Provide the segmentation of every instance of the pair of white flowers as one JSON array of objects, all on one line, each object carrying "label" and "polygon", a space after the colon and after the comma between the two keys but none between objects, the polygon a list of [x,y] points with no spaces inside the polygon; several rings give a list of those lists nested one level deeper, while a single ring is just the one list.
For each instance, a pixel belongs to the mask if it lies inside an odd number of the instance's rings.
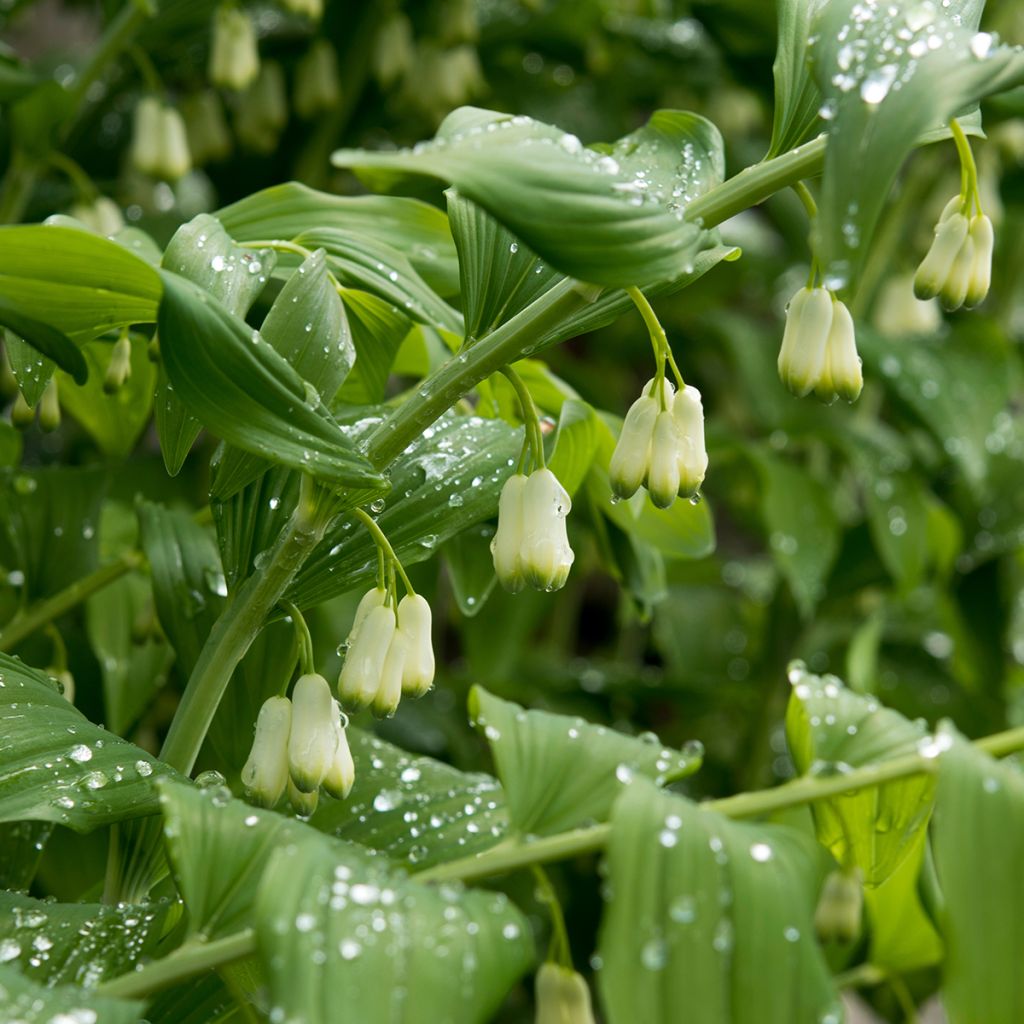
[{"label": "pair of white flowers", "polygon": [[240,775],[250,800],[270,809],[287,793],[290,804],[297,813],[308,816],[316,809],[320,787],[336,799],[345,799],[354,784],[355,769],[346,734],[341,709],[324,677],[317,674],[305,674],[296,681],[291,701],[286,697],[273,697],[264,702],[258,716],[252,749]]},{"label": "pair of white flowers", "polygon": [[135,108],[131,149],[131,161],[138,170],[155,177],[174,181],[188,173],[192,165],[184,120],[176,109],[153,96],[146,96],[139,100]]},{"label": "pair of white flowers", "polygon": [[237,91],[244,90],[255,80],[259,72],[260,62],[255,27],[250,17],[243,9],[223,3],[214,14],[208,66],[208,77],[213,85]]},{"label": "pair of white flowers", "polygon": [[964,307],[971,308],[981,303],[989,292],[994,241],[993,225],[989,217],[979,212],[969,218],[964,211],[970,208],[964,196],[959,194],[948,202],[936,226],[934,239],[914,278],[914,292],[920,300],[937,297],[948,312]]},{"label": "pair of white flowers", "polygon": [[430,606],[421,595],[409,593],[394,607],[386,589],[378,587],[367,592],[360,602],[347,642],[347,651],[338,684],[338,694],[343,704],[353,709],[370,707],[377,716],[390,716],[394,714],[403,695],[418,697],[426,693],[433,684],[435,665],[431,634],[432,622]]},{"label": "pair of white flowers", "polygon": [[619,439],[609,464],[609,476],[612,489],[618,498],[629,499],[643,484],[656,507],[664,509],[670,507],[677,497],[691,497],[696,494],[704,479],[708,463],[705,441],[703,408],[700,392],[690,384],[676,392],[669,380],[654,378],[647,383],[641,395],[628,410]]}]

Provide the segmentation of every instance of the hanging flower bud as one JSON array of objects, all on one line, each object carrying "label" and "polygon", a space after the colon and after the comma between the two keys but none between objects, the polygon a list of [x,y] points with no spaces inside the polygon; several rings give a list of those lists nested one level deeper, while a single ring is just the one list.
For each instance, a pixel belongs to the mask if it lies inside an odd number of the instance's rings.
[{"label": "hanging flower bud", "polygon": [[182,112],[186,127],[187,138],[193,164],[198,167],[225,159],[232,151],[232,142],[220,97],[211,89],[189,96],[182,104]]},{"label": "hanging flower bud", "polygon": [[20,430],[28,429],[35,422],[35,409],[29,405],[22,392],[19,390],[16,396],[14,404],[11,411],[11,421],[13,426]]},{"label": "hanging flower bud", "polygon": [[814,916],[815,929],[820,940],[824,942],[832,941],[842,943],[852,942],[860,934],[863,902],[863,891],[860,870],[849,871],[837,870],[828,875],[822,888]]},{"label": "hanging flower bud", "polygon": [[401,680],[401,693],[414,697],[420,697],[432,687],[435,670],[435,661],[432,643],[432,619],[430,605],[422,595],[407,594],[399,603],[397,613],[398,630],[406,637],[408,643]]},{"label": "hanging flower bud", "polygon": [[958,256],[968,235],[970,225],[960,209],[962,199],[958,196],[948,204],[936,226],[935,235],[931,247],[919,266],[914,278],[914,293],[920,300],[937,296],[943,291]]},{"label": "hanging flower bud", "polygon": [[211,45],[208,67],[208,77],[214,85],[237,91],[247,88],[255,79],[259,70],[259,57],[255,29],[252,21],[245,11],[232,5],[221,4],[214,14]]},{"label": "hanging flower bud", "polygon": [[[353,630],[339,679],[338,694],[343,705],[357,709],[371,705],[380,687],[385,662],[396,628],[396,619],[394,609],[388,605],[382,604],[369,609],[364,618]],[[363,600],[370,601],[369,593]]]},{"label": "hanging flower bud", "polygon": [[131,374],[131,341],[129,335],[122,335],[114,345],[111,354],[111,358],[106,371],[103,387],[106,394],[114,394],[120,389]]},{"label": "hanging flower bud", "polygon": [[110,197],[100,196],[90,203],[81,202],[75,204],[69,211],[70,215],[101,236],[106,237],[116,234],[124,227],[124,219],[120,208]]},{"label": "hanging flower bud", "polygon": [[142,173],[157,176],[161,168],[161,159],[163,114],[162,105],[158,99],[152,96],[145,96],[136,103],[133,121],[133,133],[130,152],[132,164]]},{"label": "hanging flower bud", "polygon": [[291,780],[297,789],[305,793],[316,790],[330,769],[335,752],[336,740],[332,718],[333,700],[328,681],[318,674],[306,674],[299,678],[294,687],[292,700],[293,708],[291,729],[288,742],[288,765]]},{"label": "hanging flower bud", "polygon": [[156,174],[173,182],[191,171],[191,158],[188,147],[187,136],[183,119],[176,109],[168,105],[163,108],[161,118],[161,135],[160,164]]},{"label": "hanging flower bud", "polygon": [[282,0],[282,4],[286,10],[297,15],[304,16],[314,21],[319,21],[322,16],[323,10],[323,0]]},{"label": "hanging flower bud", "polygon": [[388,718],[394,715],[400,702],[402,693],[402,680],[409,643],[406,634],[396,629],[393,634],[381,669],[378,686],[371,705],[373,714],[378,717]]},{"label": "hanging flower bud", "polygon": [[535,982],[536,1024],[594,1024],[594,1019],[589,989],[583,977],[573,970],[548,961],[538,969]]},{"label": "hanging flower bud", "polygon": [[863,387],[861,361],[857,353],[854,322],[845,304],[834,297],[832,321],[826,344],[824,368],[815,388],[816,395],[825,402],[831,402],[838,396],[849,402],[856,400]]},{"label": "hanging flower bud", "polygon": [[39,425],[44,432],[53,432],[59,428],[61,420],[58,387],[56,378],[52,376],[45,386],[39,404]]},{"label": "hanging flower bud", "polygon": [[973,256],[964,303],[965,307],[972,308],[980,304],[988,294],[991,280],[991,269],[994,244],[994,234],[991,220],[987,215],[979,214],[971,219],[969,230],[969,238],[973,245]]},{"label": "hanging flower bud", "polygon": [[942,324],[942,316],[936,299],[920,300],[914,295],[913,274],[903,274],[888,279],[883,285],[874,313],[874,326],[885,334],[896,337],[930,334],[939,330]]},{"label": "hanging flower bud", "polygon": [[627,413],[609,465],[609,479],[613,493],[621,499],[628,499],[638,490],[648,473],[655,422],[660,411],[658,401],[645,392],[631,406]]},{"label": "hanging flower bud", "polygon": [[294,813],[302,817],[307,818],[313,814],[318,806],[319,794],[317,789],[307,793],[297,788],[290,777],[287,782],[287,793],[288,801]]},{"label": "hanging flower bud", "polygon": [[781,380],[789,390],[799,397],[805,396],[815,387],[824,367],[826,345],[833,315],[832,296],[825,287],[812,288],[803,287],[795,294],[788,305],[783,340],[778,359],[778,369]]},{"label": "hanging flower bud", "polygon": [[651,445],[650,461],[647,477],[647,489],[653,504],[662,509],[670,507],[677,496],[680,484],[679,465],[680,437],[676,420],[668,409],[659,412],[656,418]]},{"label": "hanging flower bud", "polygon": [[296,71],[294,94],[294,105],[296,112],[301,118],[309,119],[321,113],[330,111],[337,106],[341,95],[336,49],[328,40],[321,38],[316,40],[298,64]]},{"label": "hanging flower bud", "polygon": [[241,772],[241,779],[249,799],[260,806],[271,808],[277,804],[284,793],[289,780],[288,757],[288,746],[292,715],[292,703],[286,697],[271,697],[263,703],[258,715],[253,743],[249,756]]},{"label": "hanging flower bud", "polygon": [[954,312],[962,306],[966,297],[974,261],[974,242],[968,233],[957,253],[945,282],[939,294],[940,305],[948,312]]},{"label": "hanging flower bud", "polygon": [[278,137],[288,120],[288,103],[283,70],[277,62],[267,61],[261,64],[257,79],[242,96],[235,111],[234,128],[238,139],[245,148],[260,153],[270,153],[276,148]]},{"label": "hanging flower bud", "polygon": [[687,385],[675,395],[672,405],[672,414],[677,426],[679,441],[678,463],[680,480],[678,494],[683,497],[691,497],[697,493],[704,480],[708,464],[706,448],[703,406],[700,391],[691,385]]},{"label": "hanging flower bud", "polygon": [[522,542],[520,552],[520,570],[527,583],[536,588],[551,592],[564,586],[575,556],[567,539],[566,518],[571,509],[570,497],[553,473],[545,467],[530,473],[522,492]]},{"label": "hanging flower bud", "polygon": [[348,741],[342,711],[337,701],[333,701],[333,725],[336,742],[335,754],[329,770],[322,782],[323,790],[336,799],[345,799],[349,794],[355,782],[355,767]]},{"label": "hanging flower bud", "polygon": [[523,499],[528,477],[518,473],[510,477],[504,485],[499,499],[498,526],[490,545],[497,579],[508,592],[516,593],[523,589],[525,582],[521,567],[521,555],[524,533],[524,516]]},{"label": "hanging flower bud", "polygon": [[414,39],[411,23],[406,15],[396,11],[389,15],[381,25],[375,40],[372,60],[374,75],[382,88],[386,90],[408,74],[415,60]]}]

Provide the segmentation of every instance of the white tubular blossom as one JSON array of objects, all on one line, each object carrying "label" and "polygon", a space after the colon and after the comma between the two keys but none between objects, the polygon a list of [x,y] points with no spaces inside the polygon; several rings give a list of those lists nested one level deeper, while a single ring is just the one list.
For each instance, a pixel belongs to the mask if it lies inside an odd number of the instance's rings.
[{"label": "white tubular blossom", "polygon": [[180,113],[172,106],[164,106],[161,116],[161,132],[158,175],[173,181],[182,177],[190,171],[192,166],[185,125]]},{"label": "white tubular blossom", "polygon": [[857,399],[863,387],[863,379],[861,363],[856,347],[854,322],[845,304],[838,299],[833,299],[833,317],[827,340],[825,362],[822,373],[815,387],[816,396],[829,403],[839,396],[849,403]]},{"label": "white tubular blossom", "polygon": [[278,803],[285,791],[289,779],[288,758],[288,743],[291,724],[292,708],[291,702],[285,697],[270,697],[262,706],[257,718],[253,743],[249,756],[241,772],[241,779],[250,800],[260,806],[271,808]]},{"label": "white tubular blossom", "polygon": [[832,296],[825,287],[802,288],[794,295],[788,306],[783,340],[778,359],[778,370],[782,381],[790,391],[799,397],[804,397],[815,387],[824,367],[826,345],[833,314]]},{"label": "white tubular blossom", "polygon": [[163,113],[162,105],[158,99],[152,96],[145,96],[139,100],[135,107],[133,119],[133,132],[130,154],[132,164],[142,173],[157,176],[161,169],[161,161]]},{"label": "white tubular blossom", "polygon": [[381,717],[393,717],[401,700],[403,671],[409,646],[407,635],[399,630],[395,630],[383,661],[378,688],[371,705],[374,715]]},{"label": "white tubular blossom", "polygon": [[992,259],[994,246],[994,234],[991,218],[980,213],[971,219],[969,231],[969,238],[973,244],[973,259],[969,274],[968,283],[964,303],[969,309],[980,304],[986,297],[990,288]]},{"label": "white tubular blossom", "polygon": [[538,969],[535,982],[536,1024],[594,1024],[594,1019],[589,989],[583,977],[573,970],[548,961]]},{"label": "white tubular blossom", "polygon": [[522,505],[523,521],[520,563],[523,576],[530,585],[540,590],[553,591],[564,586],[575,556],[567,539],[566,519],[571,507],[570,497],[552,472],[545,468],[536,470],[529,477],[523,490]]},{"label": "white tubular blossom", "polygon": [[936,227],[934,240],[928,252],[917,269],[914,279],[914,293],[920,299],[927,299],[937,296],[943,291],[958,256],[968,235],[969,227],[967,219],[962,213],[956,212],[941,220]]},{"label": "white tubular blossom", "polygon": [[288,742],[288,764],[290,777],[295,788],[304,793],[315,792],[328,772],[334,757],[336,742],[333,720],[333,700],[329,684],[324,677],[316,674],[305,674],[298,679],[293,690],[292,724]]},{"label": "white tubular blossom", "polygon": [[528,477],[517,473],[510,477],[504,485],[499,499],[498,526],[490,547],[498,580],[506,590],[515,593],[523,589],[525,582],[521,566],[521,557],[524,535],[524,496]]},{"label": "white tubular blossom", "polygon": [[657,399],[645,394],[634,402],[627,412],[620,435],[612,455],[609,466],[609,479],[613,493],[624,500],[630,498],[639,488],[648,474],[654,425],[659,413],[659,405]]},{"label": "white tubular blossom", "polygon": [[331,796],[340,800],[348,796],[354,784],[355,778],[355,767],[343,721],[341,709],[337,701],[332,701],[333,709],[333,719],[332,723],[336,742],[334,757],[327,773],[322,782],[323,789]]},{"label": "white tubular blossom", "polygon": [[672,415],[677,425],[679,437],[678,467],[679,471],[679,496],[690,497],[696,494],[703,482],[708,466],[705,437],[704,415],[701,395],[698,389],[691,385],[687,385],[675,395],[672,405]]},{"label": "white tubular blossom", "polygon": [[315,789],[311,792],[306,793],[296,787],[290,777],[287,783],[287,795],[289,803],[296,814],[305,817],[309,817],[315,812],[319,799],[319,792]]},{"label": "white tubular blossom", "polygon": [[385,662],[396,628],[395,610],[386,604],[371,609],[354,633],[354,637],[347,652],[339,681],[338,695],[343,704],[355,708],[366,707],[373,702],[380,688]]},{"label": "white tubular blossom", "polygon": [[223,4],[214,13],[212,39],[208,67],[208,75],[211,82],[218,86],[237,91],[247,88],[255,79],[259,70],[259,57],[255,29],[251,19],[245,11],[236,7]]},{"label": "white tubular blossom", "polygon": [[669,508],[677,496],[680,485],[679,465],[680,437],[676,420],[668,409],[657,414],[651,445],[650,463],[647,479],[647,488],[652,502],[657,508]]},{"label": "white tubular blossom", "polygon": [[947,312],[954,312],[962,306],[967,295],[974,261],[975,245],[969,234],[964,240],[957,254],[944,284],[939,294],[939,302]]},{"label": "white tubular blossom", "polygon": [[407,594],[399,603],[397,613],[398,630],[407,638],[408,644],[401,680],[402,693],[414,697],[422,696],[432,687],[435,670],[435,659],[432,644],[432,617],[429,603],[420,595]]}]

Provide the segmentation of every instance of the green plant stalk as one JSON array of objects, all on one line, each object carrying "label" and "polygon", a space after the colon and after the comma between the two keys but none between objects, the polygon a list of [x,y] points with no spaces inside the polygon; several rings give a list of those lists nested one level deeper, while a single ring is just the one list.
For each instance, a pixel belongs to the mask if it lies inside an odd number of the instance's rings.
[{"label": "green plant stalk", "polygon": [[396,569],[408,594],[415,595],[415,590],[393,548],[386,536],[372,516],[359,506],[352,511],[361,521],[373,539],[383,560],[381,564],[381,575],[383,575],[383,566],[386,562],[392,569]]},{"label": "green plant stalk", "polygon": [[530,446],[533,450],[534,462],[534,468],[544,468],[546,464],[545,459],[543,437],[537,409],[531,394],[520,376],[509,364],[500,368],[499,372],[507,379],[515,392],[520,406],[526,435],[530,439]]},{"label": "green plant stalk", "polygon": [[15,616],[0,633],[0,651],[8,652],[37,630],[66,612],[96,592],[119,579],[124,575],[142,564],[143,556],[139,551],[130,551],[114,561],[100,567],[90,574],[75,581],[65,588],[26,611]]}]

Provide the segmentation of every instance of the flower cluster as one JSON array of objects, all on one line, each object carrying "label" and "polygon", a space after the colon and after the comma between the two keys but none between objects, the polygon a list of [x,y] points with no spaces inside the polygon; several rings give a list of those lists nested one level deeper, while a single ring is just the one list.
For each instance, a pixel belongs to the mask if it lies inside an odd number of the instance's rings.
[{"label": "flower cluster", "polygon": [[181,116],[175,108],[152,96],[146,96],[139,101],[135,108],[131,152],[132,163],[142,173],[174,181],[185,175],[191,168],[191,159],[184,122]]},{"label": "flower cluster", "polygon": [[704,479],[708,463],[705,442],[703,409],[700,391],[688,384],[676,392],[669,380],[653,378],[644,388],[641,395],[628,410],[621,433],[610,462],[609,474],[612,490],[618,498],[629,499],[643,484],[656,507],[668,509],[678,496],[691,497],[696,494]]},{"label": "flower cluster", "polygon": [[237,91],[247,88],[256,79],[260,64],[255,29],[250,17],[244,10],[223,3],[214,13],[212,38],[208,68],[209,79],[214,85]]},{"label": "flower cluster", "polygon": [[291,701],[285,697],[273,697],[264,702],[258,716],[252,749],[240,776],[250,799],[263,807],[273,808],[287,792],[289,802],[297,813],[308,816],[317,808],[319,788],[338,799],[345,799],[354,784],[355,770],[345,731],[346,721],[325,677],[310,673],[301,676],[295,684]]},{"label": "flower cluster", "polygon": [[803,287],[793,296],[787,308],[785,329],[778,360],[778,369],[781,380],[791,392],[802,398],[813,390],[822,401],[832,402],[837,396],[852,403],[859,395],[863,386],[861,362],[857,352],[853,320],[846,305],[825,287]]},{"label": "flower cluster", "polygon": [[497,578],[508,591],[516,593],[528,585],[544,591],[554,591],[564,586],[574,559],[567,535],[566,518],[571,508],[571,498],[550,469],[542,466],[528,475],[516,473],[506,481],[499,500],[498,527],[490,546]]},{"label": "flower cluster", "polygon": [[353,709],[369,707],[379,716],[390,716],[394,714],[403,695],[418,697],[426,693],[433,684],[435,664],[431,638],[432,624],[430,606],[421,595],[409,593],[394,607],[393,596],[384,588],[378,587],[367,592],[360,602],[347,642],[347,651],[338,684],[339,697],[344,705]]},{"label": "flower cluster", "polygon": [[919,300],[937,296],[946,311],[954,311],[962,306],[971,308],[984,301],[990,286],[994,236],[991,218],[979,212],[968,218],[970,202],[958,193],[945,207],[936,226],[934,239],[914,278],[914,290]]}]

